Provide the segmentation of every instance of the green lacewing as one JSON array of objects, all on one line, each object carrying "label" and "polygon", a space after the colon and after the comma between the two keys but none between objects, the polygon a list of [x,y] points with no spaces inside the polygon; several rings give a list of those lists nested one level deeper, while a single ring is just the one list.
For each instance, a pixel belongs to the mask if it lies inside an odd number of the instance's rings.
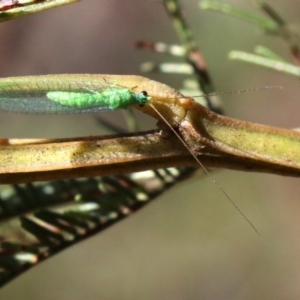
[{"label": "green lacewing", "polygon": [[76,80],[68,82],[60,79],[60,76],[52,77],[40,76],[33,77],[20,77],[0,79],[0,109],[13,112],[37,114],[83,113],[113,110],[120,109],[125,109],[133,105],[144,105],[148,103],[150,99],[146,92],[137,93],[127,88],[115,86],[104,86],[103,82],[89,81],[89,85],[84,81],[80,81],[80,78],[76,78]]},{"label": "green lacewing", "polygon": [[[161,98],[166,100],[171,100],[170,105],[174,99],[184,96],[165,85],[139,76],[93,75],[46,75],[42,76],[14,77],[0,79],[0,110],[24,113],[41,114],[80,113],[87,113],[120,109],[125,109],[134,105],[144,106],[148,104],[160,117],[169,127],[195,159],[199,165],[217,186],[223,194],[258,234],[257,230],[247,217],[242,212],[209,172],[173,127],[165,116],[167,111],[173,119],[173,113],[176,124],[176,116],[183,116],[186,112],[183,106],[179,108],[179,112],[174,108],[168,107],[168,110],[164,112],[160,112],[153,104],[161,92]],[[141,86],[149,86],[150,91],[155,91],[156,95],[152,98],[146,91],[138,92],[134,92],[135,87],[127,88],[131,82],[141,82]],[[120,78],[120,83],[126,83],[125,87],[118,84]]]},{"label": "green lacewing", "polygon": [[133,105],[140,105],[142,106],[148,103],[150,98],[145,91],[141,93],[137,93],[133,92],[129,89],[123,88],[106,88],[99,91],[94,92],[92,91],[88,93],[84,92],[48,92],[46,95],[49,101],[53,101],[57,104],[58,103],[65,107],[73,109],[98,110],[108,110],[125,109]]}]

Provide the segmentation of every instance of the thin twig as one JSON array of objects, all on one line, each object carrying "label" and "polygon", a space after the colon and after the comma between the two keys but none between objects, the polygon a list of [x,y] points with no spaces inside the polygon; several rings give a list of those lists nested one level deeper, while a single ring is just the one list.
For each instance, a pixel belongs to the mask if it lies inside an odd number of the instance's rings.
[{"label": "thin twig", "polygon": [[[193,68],[198,82],[200,87],[204,94],[207,94],[215,92],[214,84],[209,74],[207,66],[204,57],[199,49],[189,28],[179,3],[178,0],[164,0],[165,7],[168,14],[173,22],[174,28],[182,44],[182,46],[185,50],[185,57],[187,61]],[[208,107],[212,110],[218,113],[224,113],[220,105],[215,106],[209,97],[205,97],[208,103]]]}]

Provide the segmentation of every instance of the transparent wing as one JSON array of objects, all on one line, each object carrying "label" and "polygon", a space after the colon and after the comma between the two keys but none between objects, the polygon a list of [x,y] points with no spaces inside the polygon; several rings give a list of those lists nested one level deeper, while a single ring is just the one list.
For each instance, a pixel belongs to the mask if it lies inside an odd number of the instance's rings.
[{"label": "transparent wing", "polygon": [[[28,79],[28,81],[7,82],[4,80],[0,80],[0,110],[23,113],[34,114],[53,114],[76,113],[85,113],[112,110],[107,103],[94,103],[93,98],[99,97],[99,96],[103,90],[109,89],[100,85],[96,86],[93,82],[92,86],[83,81],[69,82],[57,80],[39,80],[37,81]],[[64,99],[63,104],[57,99],[54,100],[46,95],[50,92],[62,92],[61,94]],[[70,95],[70,100],[66,99],[68,92]],[[89,98],[89,102],[85,100]]]},{"label": "transparent wing", "polygon": [[[99,105],[99,102],[96,106],[91,103],[90,105],[86,105],[81,107],[77,106],[67,105],[60,104],[59,101],[54,101],[48,98],[47,95],[48,91],[4,91],[0,89],[0,109],[7,111],[24,113],[33,114],[43,114],[78,113],[84,113],[111,110],[107,105]],[[93,93],[77,93],[78,101],[86,99],[87,96],[93,97]],[[72,100],[74,102],[74,96]]]}]

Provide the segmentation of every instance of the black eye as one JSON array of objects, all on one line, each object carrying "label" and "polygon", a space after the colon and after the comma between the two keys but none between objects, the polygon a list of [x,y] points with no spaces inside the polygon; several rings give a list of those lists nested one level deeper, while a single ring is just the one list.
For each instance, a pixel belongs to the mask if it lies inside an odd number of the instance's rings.
[{"label": "black eye", "polygon": [[146,91],[143,91],[140,93],[144,95],[142,96],[148,96],[148,93]]}]

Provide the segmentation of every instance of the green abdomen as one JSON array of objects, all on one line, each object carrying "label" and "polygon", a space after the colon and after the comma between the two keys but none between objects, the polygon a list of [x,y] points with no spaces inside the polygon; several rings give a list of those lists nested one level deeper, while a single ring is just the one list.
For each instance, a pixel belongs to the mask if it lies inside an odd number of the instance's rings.
[{"label": "green abdomen", "polygon": [[135,104],[139,104],[135,96],[136,94],[132,92],[128,89],[122,88],[106,88],[99,91],[91,91],[87,90],[86,92],[70,92],[62,91],[48,92],[47,97],[51,100],[61,104],[65,106],[70,106],[74,108],[83,109],[97,107],[101,108],[105,110],[113,110],[122,108],[126,108],[130,106]]}]

